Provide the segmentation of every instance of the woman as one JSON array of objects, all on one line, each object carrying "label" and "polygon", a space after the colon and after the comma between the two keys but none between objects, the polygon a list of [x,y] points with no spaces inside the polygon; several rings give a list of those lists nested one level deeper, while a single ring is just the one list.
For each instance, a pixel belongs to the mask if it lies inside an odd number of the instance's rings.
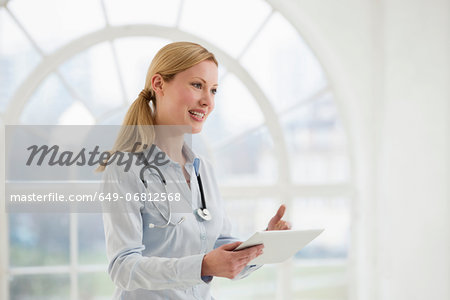
[{"label": "woman", "polygon": [[[170,191],[178,195],[189,209],[183,212],[174,213],[174,203],[150,201],[141,198],[136,201],[119,201],[114,204],[122,213],[103,213],[109,267],[108,272],[116,286],[114,299],[211,299],[209,283],[214,276],[233,278],[243,278],[260,266],[246,264],[262,253],[263,244],[238,251],[232,252],[241,242],[230,236],[231,224],[226,215],[211,165],[194,153],[184,140],[184,134],[200,133],[207,118],[214,108],[214,96],[217,90],[218,64],[213,54],[197,44],[186,42],[174,42],[160,49],[152,61],[148,71],[144,88],[127,112],[123,125],[139,125],[138,127],[123,126],[114,149],[143,154],[139,159],[147,168],[138,163],[125,172],[120,166],[111,164],[106,167],[104,192],[125,195],[146,195]],[[289,224],[281,219],[286,208],[282,206],[270,221],[266,230],[289,229]],[[197,173],[201,174],[202,187],[208,210],[203,214],[202,194]],[[167,157],[163,164],[149,168],[149,163],[159,157]],[[158,125],[156,130],[141,125]]]}]

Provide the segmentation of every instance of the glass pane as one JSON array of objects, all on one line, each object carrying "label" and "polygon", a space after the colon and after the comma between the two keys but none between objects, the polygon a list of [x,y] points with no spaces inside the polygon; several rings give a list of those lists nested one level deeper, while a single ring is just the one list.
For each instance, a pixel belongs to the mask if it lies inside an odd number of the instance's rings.
[{"label": "glass pane", "polygon": [[346,136],[343,128],[339,121],[333,97],[329,93],[304,106],[300,106],[287,113],[282,114],[280,118],[284,133],[291,161],[291,172],[294,183],[316,184],[344,182],[350,180],[350,164],[348,152],[346,145],[347,143]]},{"label": "glass pane", "polygon": [[120,106],[123,102],[117,70],[109,43],[102,43],[88,49],[79,54],[62,64],[60,68],[61,73],[65,79],[84,101],[87,106],[94,116],[97,117],[109,110],[116,107]]},{"label": "glass pane", "polygon": [[99,119],[98,125],[121,125],[123,122],[126,113],[128,109],[128,107],[108,112],[104,115],[104,118]]},{"label": "glass pane", "polygon": [[349,299],[348,290],[348,281],[347,266],[346,262],[300,262],[296,261],[294,264],[292,286],[294,289],[294,299],[301,299],[324,300],[344,300]]},{"label": "glass pane", "polygon": [[52,125],[60,123],[62,114],[75,102],[56,75],[51,75],[46,78],[36,90],[32,96],[28,101],[24,109],[20,118],[21,123],[26,124],[30,124],[43,125],[47,124]]},{"label": "glass pane", "polygon": [[233,0],[224,1],[216,0],[213,1],[197,0],[184,1],[183,12],[180,24],[180,28],[199,36],[221,48],[233,56],[237,57],[261,25],[271,11],[270,7],[265,1],[257,0],[245,0],[247,1]]},{"label": "glass pane", "polygon": [[250,184],[259,184],[272,183],[278,178],[278,169],[277,160],[273,152],[273,141],[266,127],[261,127],[259,129],[238,137],[226,143],[215,146],[212,150],[212,160],[215,166],[215,172],[221,184],[243,185]]},{"label": "glass pane", "polygon": [[292,216],[296,216],[292,220],[292,229],[302,229],[325,228],[325,231],[317,238],[296,254],[295,258],[299,260],[307,258],[321,259],[328,258],[335,258],[344,259],[348,256],[348,252],[350,241],[350,199],[344,198],[298,198],[294,200],[292,211]]},{"label": "glass pane", "polygon": [[233,281],[225,278],[215,277],[211,284],[212,288],[211,295],[217,299],[249,300],[271,300],[276,299],[277,275],[276,265],[265,265],[254,272],[244,279]]},{"label": "glass pane", "polygon": [[23,300],[27,299],[40,300],[49,300],[70,299],[70,280],[69,275],[63,274],[59,274],[55,275],[28,275],[12,276],[12,280],[10,282],[10,300]]},{"label": "glass pane", "polygon": [[163,1],[151,0],[129,0],[125,1],[121,0],[106,0],[105,5],[110,23],[114,25],[135,24],[139,23],[148,24],[153,24],[169,26],[175,26],[180,4],[180,0],[167,0]]},{"label": "glass pane", "polygon": [[101,273],[87,273],[79,275],[79,299],[88,300],[102,300],[111,299],[114,292],[114,285],[106,272]]},{"label": "glass pane", "polygon": [[[242,240],[249,238],[255,231],[265,229],[270,219],[276,211],[278,205],[278,201],[268,198],[259,198],[255,199],[241,198],[224,198],[226,212],[232,224],[232,235]],[[275,299],[276,283],[276,275],[277,277],[276,265],[266,265],[254,272],[248,277],[242,280],[236,281],[232,281],[222,278],[214,278],[212,285],[212,295],[218,299]]]},{"label": "glass pane", "polygon": [[69,218],[67,214],[9,214],[10,267],[21,266],[59,265],[65,264],[69,264],[70,249],[69,238]]},{"label": "glass pane", "polygon": [[101,12],[100,1],[82,0],[73,1],[67,0],[48,0],[32,1],[17,0],[9,2],[8,6],[13,13],[36,41],[39,46],[47,53],[52,52],[61,46],[76,38],[88,33],[99,29],[105,25],[105,20]]},{"label": "glass pane", "polygon": [[106,256],[104,231],[102,218],[102,214],[93,214],[83,213],[78,215],[78,228],[79,250],[79,264],[107,264],[108,262]]},{"label": "glass pane", "polygon": [[38,64],[40,57],[31,45],[23,33],[19,29],[6,12],[4,8],[0,8],[0,94],[0,112],[4,111],[16,90],[22,82]]},{"label": "glass pane", "polygon": [[215,106],[214,110],[208,119],[203,129],[203,133],[212,144],[223,142],[233,136],[241,133],[248,129],[262,124],[264,119],[261,110],[253,97],[239,79],[233,74],[228,73],[219,84],[218,92],[215,98]]},{"label": "glass pane", "polygon": [[279,205],[278,201],[270,198],[258,198],[254,199],[244,198],[240,199],[232,198],[225,198],[224,201],[227,214],[232,224],[232,235],[241,239],[244,240],[248,239],[255,231],[264,230],[267,226],[269,221],[273,216],[277,210]]},{"label": "glass pane", "polygon": [[241,60],[242,64],[247,68],[252,76],[256,79],[271,101],[276,111],[281,111],[288,108],[292,105],[306,99],[318,91],[324,88],[326,84],[326,79],[321,67],[314,55],[290,23],[279,13],[274,14],[245,54]]},{"label": "glass pane", "polygon": [[59,119],[59,125],[95,125],[95,119],[90,112],[82,102],[76,101],[71,104],[62,114]]},{"label": "glass pane", "polygon": [[144,87],[147,72],[151,61],[159,49],[171,42],[168,40],[158,38],[136,37],[131,37],[129,38],[122,38],[114,41],[114,46],[116,47],[120,68],[124,82],[129,103],[132,103],[137,97]]}]

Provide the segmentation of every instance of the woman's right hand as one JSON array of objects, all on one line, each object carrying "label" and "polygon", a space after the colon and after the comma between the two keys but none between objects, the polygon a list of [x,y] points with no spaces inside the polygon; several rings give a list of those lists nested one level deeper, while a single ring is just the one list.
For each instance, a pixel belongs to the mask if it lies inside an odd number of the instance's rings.
[{"label": "woman's right hand", "polygon": [[232,279],[236,277],[249,262],[263,253],[264,244],[258,245],[237,251],[232,251],[243,242],[235,242],[233,243],[223,245],[211,251],[204,256],[202,264],[201,276],[213,276],[224,277]]}]

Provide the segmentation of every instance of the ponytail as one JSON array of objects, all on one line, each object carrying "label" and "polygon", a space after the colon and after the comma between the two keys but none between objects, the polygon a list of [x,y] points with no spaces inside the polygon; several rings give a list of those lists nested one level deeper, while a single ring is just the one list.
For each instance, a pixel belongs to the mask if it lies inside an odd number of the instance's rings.
[{"label": "ponytail", "polygon": [[108,152],[111,154],[105,161],[104,160],[95,171],[100,172],[104,171],[109,158],[115,153],[119,151],[122,152],[141,152],[150,146],[154,142],[155,136],[153,125],[155,125],[154,116],[151,105],[156,109],[156,99],[153,90],[142,89],[136,100],[132,103],[127,112],[112,150]]}]

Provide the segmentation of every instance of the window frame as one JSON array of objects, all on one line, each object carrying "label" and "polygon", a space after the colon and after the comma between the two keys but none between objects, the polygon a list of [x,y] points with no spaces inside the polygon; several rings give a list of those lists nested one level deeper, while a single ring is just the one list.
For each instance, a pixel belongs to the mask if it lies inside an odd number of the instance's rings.
[{"label": "window frame", "polygon": [[[104,28],[73,40],[50,55],[45,55],[26,30],[7,8],[8,1],[4,1],[1,5],[13,18],[19,27],[42,56],[42,60],[21,84],[10,101],[5,112],[0,115],[1,124],[18,124],[22,110],[33,93],[46,77],[54,73],[62,80],[63,84],[76,99],[82,99],[58,71],[58,67],[73,56],[97,44],[108,41],[114,49],[113,41],[125,37],[155,37],[173,40],[189,40],[203,45],[212,51],[230,72],[234,74],[248,89],[251,95],[256,99],[264,117],[264,123],[273,139],[275,152],[279,160],[280,172],[280,178],[275,184],[263,187],[259,186],[234,187],[230,186],[221,186],[221,191],[224,199],[245,195],[257,197],[274,197],[274,199],[286,199],[286,204],[290,205],[295,197],[321,196],[326,197],[348,197],[351,203],[355,194],[352,173],[348,182],[336,184],[307,185],[293,183],[291,179],[289,157],[284,136],[277,113],[273,110],[270,101],[255,81],[239,62],[241,55],[234,58],[212,44],[192,34],[183,31],[178,28],[182,12],[180,7],[176,27],[167,27],[150,24],[114,26],[109,26],[103,1],[101,1],[107,24]],[[2,295],[4,299],[9,299],[9,276],[24,274],[46,274],[65,273],[70,274],[70,299],[78,299],[78,274],[89,272],[106,272],[107,265],[78,265],[78,214],[70,214],[70,264],[62,266],[9,267],[9,216],[3,210],[0,214],[0,242],[3,254],[0,258],[0,265],[3,270],[1,277]],[[289,295],[292,291],[291,281],[278,275],[278,297],[285,293]],[[275,8],[271,1],[266,1],[271,5],[272,11],[254,34],[257,35],[276,11],[280,12],[300,35],[300,31],[280,10]],[[288,262],[278,266],[278,274],[288,274],[292,264]],[[254,39],[254,36],[248,43],[242,53],[246,51]],[[351,171],[353,163],[351,155],[349,161]],[[2,145],[1,153],[4,158],[4,145]],[[126,109],[126,100],[124,106],[116,109]],[[287,220],[291,217],[287,210]],[[118,66],[117,56],[114,63]],[[4,140],[4,130],[1,135]],[[184,1],[180,1],[181,8]]]}]

